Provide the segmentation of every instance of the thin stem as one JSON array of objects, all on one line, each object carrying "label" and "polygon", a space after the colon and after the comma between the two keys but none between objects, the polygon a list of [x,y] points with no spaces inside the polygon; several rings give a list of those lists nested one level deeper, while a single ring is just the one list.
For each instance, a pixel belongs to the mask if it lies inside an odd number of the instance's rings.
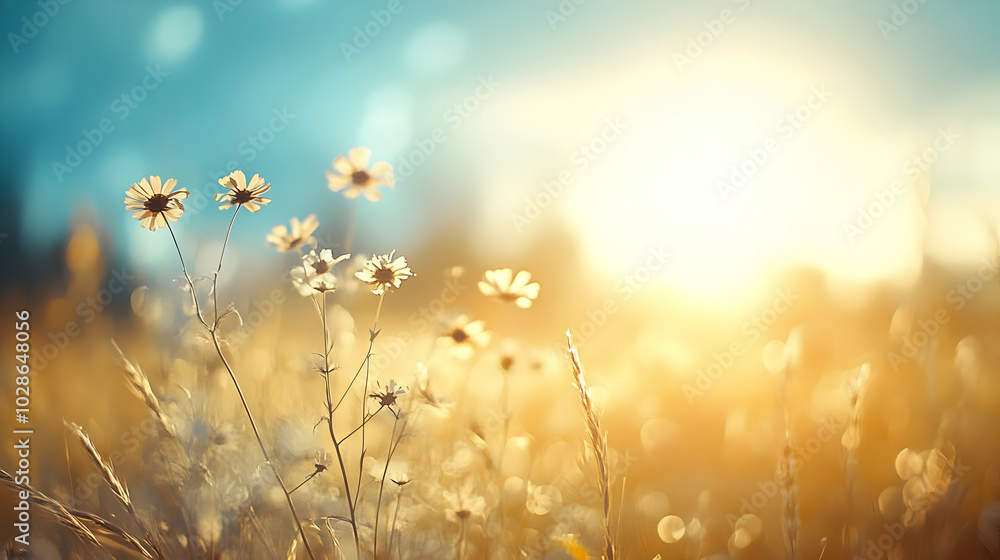
[{"label": "thin stem", "polygon": [[212,338],[218,354],[229,374],[236,388],[266,463],[272,470],[280,487],[283,492],[307,552],[311,559],[315,560],[315,556],[311,548],[291,498],[291,496],[276,467],[271,461],[264,445],[255,421],[234,372],[223,354],[216,331],[211,330]]},{"label": "thin stem", "polygon": [[289,491],[289,494],[293,493],[320,473],[321,471],[320,469],[316,469],[315,471],[308,476],[299,484],[295,487]]},{"label": "thin stem", "polygon": [[391,560],[391,553],[396,527],[401,501],[403,489],[403,486],[399,486],[399,493],[397,497],[397,501],[393,517],[393,521],[390,530],[390,534],[387,549],[387,557]]},{"label": "thin stem", "polygon": [[218,277],[221,271],[223,261],[225,252],[231,233],[235,219],[242,205],[237,205],[236,210],[234,211],[220,255],[219,263],[213,279],[213,287],[212,291],[213,295],[213,305],[215,317],[213,325],[213,329],[217,328],[219,320],[217,296],[218,293],[217,284]]},{"label": "thin stem", "polygon": [[375,316],[373,323],[372,332],[376,332],[376,329],[382,306],[385,296],[385,291],[380,295],[378,304]]},{"label": "thin stem", "polygon": [[324,353],[324,375],[326,395],[327,417],[329,432],[337,457],[343,480],[349,508],[351,526],[356,548],[356,556],[360,559],[360,541],[355,512],[355,504],[351,497],[350,485],[340,445],[336,436],[333,423],[333,414],[335,409],[332,403],[332,397],[330,379],[329,353],[330,355],[327,315],[326,292],[322,294],[322,318]]},{"label": "thin stem", "polygon": [[191,295],[198,318],[201,323],[208,328],[208,326],[203,317],[195,292],[195,286],[186,268],[186,267],[179,244],[170,224],[169,219],[165,222],[171,235],[181,263],[183,273],[188,283],[189,288],[191,291]]},{"label": "thin stem", "polygon": [[[503,376],[501,393],[500,398],[500,412],[502,416],[502,423],[499,452],[496,463],[496,474],[502,481],[503,477],[503,461],[505,454],[509,426],[508,401],[508,371],[502,371]],[[504,526],[505,511],[504,506],[504,492],[500,492],[498,502],[499,524],[501,540],[505,539]]]},{"label": "thin stem", "polygon": [[385,465],[380,483],[376,510],[375,515],[373,542],[373,555],[376,560],[377,558],[378,531],[381,501],[383,493],[389,464],[391,460],[394,449],[392,443],[394,439],[399,418],[397,416],[393,423],[393,427],[389,442],[389,448]]},{"label": "thin stem", "polygon": [[[363,462],[365,454],[365,424],[364,420],[367,415],[367,398],[370,374],[370,366],[371,362],[369,358],[371,353],[371,348],[376,337],[378,320],[379,318],[386,292],[384,290],[380,295],[372,328],[370,332],[370,346],[368,354],[365,361],[365,380],[362,397],[361,447],[360,468],[363,468]],[[361,477],[359,476],[357,489],[355,497],[356,504],[360,499],[361,489]]]},{"label": "thin stem", "polygon": [[364,422],[349,433],[340,439],[339,444],[343,444],[349,437],[360,430],[361,430],[362,426],[372,420],[384,407],[384,404],[378,409],[367,416]]},{"label": "thin stem", "polygon": [[[315,560],[315,556],[312,551],[289,493],[275,465],[271,462],[244,395],[233,371],[222,351],[215,329],[216,324],[209,328],[203,317],[197,298],[193,282],[187,271],[179,244],[168,219],[166,224],[174,242],[182,267],[183,272],[191,292],[192,298],[199,321],[211,332],[214,345],[223,364],[232,378],[265,460],[273,472],[286,498],[291,513],[310,558]],[[220,270],[222,260],[220,256]],[[230,232],[233,227],[230,223]],[[236,214],[234,211],[233,221]],[[223,248],[224,254],[225,244]]]},{"label": "thin stem", "polygon": [[461,523],[460,528],[460,533],[457,545],[457,549],[456,554],[458,560],[462,560],[464,553],[464,546],[466,518],[460,518]]},{"label": "thin stem", "polygon": [[370,340],[370,344],[365,358],[359,367],[355,375],[350,382],[344,392],[338,400],[337,404],[333,406],[333,413],[337,410],[341,404],[368,361],[369,361],[373,344],[373,340]]}]

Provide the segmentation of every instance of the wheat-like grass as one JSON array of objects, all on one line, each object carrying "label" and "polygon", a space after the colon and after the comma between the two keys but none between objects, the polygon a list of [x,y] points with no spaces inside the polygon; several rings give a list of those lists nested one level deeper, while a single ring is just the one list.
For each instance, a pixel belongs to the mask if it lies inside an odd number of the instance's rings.
[{"label": "wheat-like grass", "polygon": [[4,470],[0,468],[0,480],[14,490],[27,490],[29,494],[29,500],[53,517],[57,522],[66,527],[83,540],[106,551],[106,545],[84,522],[91,524],[105,536],[117,537],[133,548],[147,559],[162,558],[158,553],[154,557],[151,546],[143,544],[142,540],[123,528],[97,515],[68,508],[61,503],[29,485],[22,485],[16,484],[13,477]]},{"label": "wheat-like grass", "polygon": [[[800,526],[797,475],[798,466],[792,446],[791,425],[791,411],[789,405],[789,387],[793,369],[793,360],[787,357],[785,367],[780,379],[778,396],[784,423],[784,445],[777,469],[777,478],[780,482],[783,501],[782,530],[787,560],[795,560],[798,546],[798,537]],[[791,334],[788,339],[793,339]]]},{"label": "wheat-like grass", "polygon": [[147,542],[157,558],[164,558],[157,547],[149,529],[140,517],[132,501],[126,484],[115,473],[113,465],[106,461],[97,450],[88,434],[78,425],[64,420],[65,426],[77,439],[99,471],[107,486],[145,534]]},{"label": "wheat-like grass", "polygon": [[858,553],[857,546],[861,540],[861,536],[851,522],[853,511],[855,487],[858,466],[857,451],[861,442],[861,427],[864,397],[867,391],[871,369],[870,364],[866,363],[860,367],[852,378],[850,388],[849,420],[841,441],[843,447],[845,451],[846,495],[847,506],[846,511],[847,519],[843,530],[844,549],[854,554]]},{"label": "wheat-like grass", "polygon": [[783,531],[787,560],[795,560],[798,546],[798,536],[800,525],[798,491],[796,472],[797,464],[793,452],[790,437],[790,430],[786,429],[784,449],[779,467],[782,493],[784,503],[783,516]]},{"label": "wheat-like grass", "polygon": [[64,424],[67,428],[77,439],[99,471],[109,488],[121,504],[134,517],[138,517],[126,485],[117,477],[111,464],[105,461],[97,450],[88,434],[87,435],[79,425],[64,420]]},{"label": "wheat-like grass", "polygon": [[615,551],[610,514],[610,476],[608,458],[607,437],[602,425],[600,416],[591,398],[584,371],[577,349],[573,343],[570,333],[567,329],[566,335],[569,355],[573,376],[583,410],[587,431],[594,449],[596,466],[598,471],[598,485],[602,500],[605,534],[605,560],[613,560]]},{"label": "wheat-like grass", "polygon": [[115,351],[116,358],[121,366],[129,388],[134,394],[144,402],[157,419],[167,434],[173,437],[175,433],[173,427],[161,407],[159,400],[153,392],[148,379],[139,366],[126,358],[117,343],[112,339],[111,343]]}]

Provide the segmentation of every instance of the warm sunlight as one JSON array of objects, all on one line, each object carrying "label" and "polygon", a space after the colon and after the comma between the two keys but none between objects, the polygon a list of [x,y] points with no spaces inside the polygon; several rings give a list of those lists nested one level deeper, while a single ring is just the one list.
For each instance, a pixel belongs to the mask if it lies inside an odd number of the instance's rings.
[{"label": "warm sunlight", "polygon": [[1,1],[0,98],[0,361],[6,373],[0,397],[0,559],[243,560],[988,560],[1000,555],[1000,385],[1000,33],[1000,5],[990,0],[794,3],[739,0],[616,3],[575,0],[318,2],[314,0],[134,2]]}]

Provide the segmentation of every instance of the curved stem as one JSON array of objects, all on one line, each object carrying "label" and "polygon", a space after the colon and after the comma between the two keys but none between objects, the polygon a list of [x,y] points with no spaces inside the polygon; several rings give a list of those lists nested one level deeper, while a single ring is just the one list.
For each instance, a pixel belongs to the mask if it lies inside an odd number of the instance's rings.
[{"label": "curved stem", "polygon": [[199,320],[207,329],[207,324],[204,319],[195,293],[195,288],[192,280],[188,273],[176,236],[173,231],[168,219],[166,223],[169,232],[170,232],[182,266],[182,270],[188,284],[193,302]]},{"label": "curved stem", "polygon": [[357,432],[361,429],[363,425],[371,421],[385,405],[381,405],[379,409],[367,416],[363,424],[359,426],[346,435],[340,439],[339,443],[342,444],[352,435]]},{"label": "curved stem", "polygon": [[[217,306],[216,302],[215,322],[212,327],[208,326],[202,314],[197,298],[193,282],[187,271],[179,244],[168,220],[167,225],[177,250],[184,274],[191,292],[192,298],[199,321],[210,331],[214,345],[223,364],[230,375],[244,408],[265,461],[273,472],[286,498],[289,508],[309,557],[315,560],[315,556],[309,544],[300,520],[289,493],[275,465],[271,462],[245,397],[232,368],[223,354],[216,330],[218,319]],[[221,268],[222,260],[238,207],[230,224],[220,259],[219,268],[216,272],[215,278],[217,282],[218,273]],[[215,281],[213,281],[213,295],[217,298],[215,286]]]},{"label": "curved stem", "polygon": [[355,375],[350,382],[342,395],[338,400],[337,404],[332,407],[334,412],[338,409],[341,404],[356,380],[360,374],[362,369],[370,359],[373,342],[374,341],[370,341],[369,348],[365,358],[362,363],[359,367]]},{"label": "curved stem", "polygon": [[[500,399],[500,413],[502,416],[502,422],[499,453],[496,462],[496,472],[499,479],[503,480],[503,461],[505,454],[509,427],[508,380],[508,371],[503,371],[502,385]],[[504,502],[504,493],[500,492],[498,502],[500,538],[504,540],[504,519],[505,515]]]},{"label": "curved stem", "polygon": [[397,417],[393,424],[392,432],[390,436],[389,445],[386,462],[380,484],[376,510],[375,515],[373,541],[373,555],[377,560],[378,529],[379,525],[379,518],[381,502],[385,484],[385,480],[394,449],[393,443],[399,418]]},{"label": "curved stem", "polygon": [[327,417],[329,432],[336,453],[344,484],[350,515],[350,521],[356,548],[356,555],[360,560],[360,542],[355,511],[355,503],[352,499],[349,481],[340,445],[335,434],[333,422],[333,413],[335,409],[332,403],[332,398],[330,378],[329,353],[330,354],[327,318],[326,291],[322,293],[322,317],[324,353],[324,375],[326,395]]},{"label": "curved stem", "polygon": [[216,333],[213,329],[211,332],[214,345],[236,388],[266,463],[272,470],[280,487],[283,492],[307,552],[311,558],[315,560],[315,556],[310,546],[288,490],[281,477],[276,467],[271,461],[264,445],[255,421],[234,372],[223,353]]},{"label": "curved stem", "polygon": [[[386,292],[384,290],[380,296],[372,328],[370,332],[370,346],[365,361],[365,381],[362,396],[362,412],[361,435],[361,456],[360,461],[362,470],[365,453],[365,424],[364,420],[367,415],[367,398],[370,374],[370,360],[371,350],[377,331],[377,326],[379,318]],[[355,497],[356,503],[360,500],[361,487],[361,478],[359,476],[357,490]]]},{"label": "curved stem", "polygon": [[389,539],[387,547],[387,556],[389,560],[391,560],[392,553],[391,555],[392,546],[396,529],[396,524],[400,507],[403,489],[404,487],[400,486],[393,518],[392,525],[391,524]]},{"label": "curved stem", "polygon": [[217,283],[218,277],[221,270],[225,252],[231,233],[235,219],[242,205],[238,205],[233,214],[221,252],[218,266],[213,279],[213,287],[212,291],[213,295],[213,301],[214,315],[213,330],[218,327],[219,317],[218,311],[217,292],[218,294]]}]

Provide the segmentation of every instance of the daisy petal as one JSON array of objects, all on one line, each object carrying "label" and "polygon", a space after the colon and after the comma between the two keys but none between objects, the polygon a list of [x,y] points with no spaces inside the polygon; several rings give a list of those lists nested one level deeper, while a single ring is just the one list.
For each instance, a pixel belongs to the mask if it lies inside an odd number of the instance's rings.
[{"label": "daisy petal", "polygon": [[509,289],[510,291],[515,292],[519,291],[530,281],[531,275],[529,272],[521,270],[523,271],[518,272],[511,283]]},{"label": "daisy petal", "polygon": [[354,147],[348,153],[348,157],[355,170],[363,170],[368,168],[371,152],[367,147]]},{"label": "daisy petal", "polygon": [[355,170],[348,158],[342,155],[338,155],[333,161],[333,168],[349,179],[351,175]]}]

